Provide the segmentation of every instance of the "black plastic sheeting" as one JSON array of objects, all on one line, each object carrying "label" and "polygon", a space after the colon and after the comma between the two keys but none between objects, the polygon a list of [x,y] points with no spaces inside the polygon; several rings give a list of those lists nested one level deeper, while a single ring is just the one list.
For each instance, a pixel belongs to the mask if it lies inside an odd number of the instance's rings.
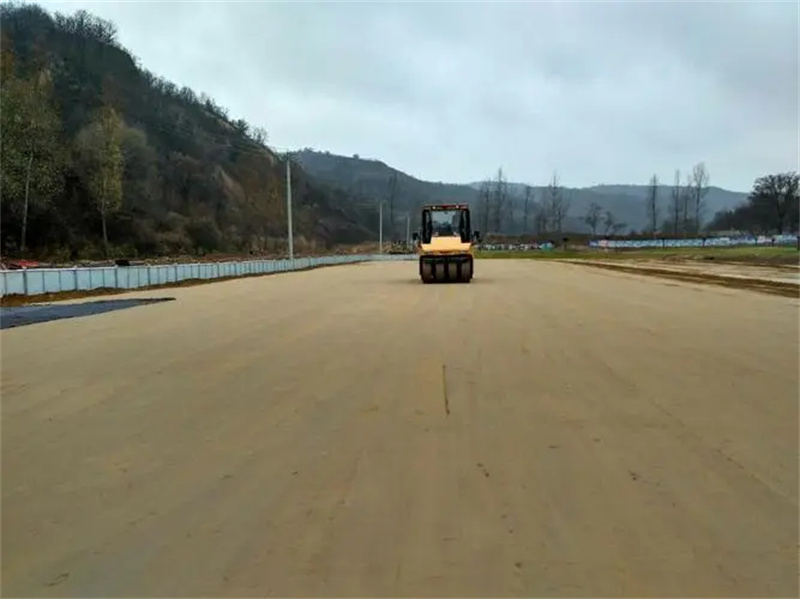
[{"label": "black plastic sheeting", "polygon": [[175,300],[175,297],[161,298],[105,300],[71,304],[49,304],[29,306],[7,307],[0,309],[0,329],[4,329],[64,319],[88,316],[149,304]]}]

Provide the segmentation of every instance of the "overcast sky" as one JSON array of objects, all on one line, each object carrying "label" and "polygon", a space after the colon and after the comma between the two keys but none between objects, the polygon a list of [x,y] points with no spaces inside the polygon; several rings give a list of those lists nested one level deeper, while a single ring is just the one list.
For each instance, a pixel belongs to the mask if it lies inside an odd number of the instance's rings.
[{"label": "overcast sky", "polygon": [[463,183],[484,178],[502,165],[511,180],[543,185],[556,168],[565,186],[584,186],[602,183],[645,183],[652,173],[671,183],[676,167],[685,170],[704,160],[714,185],[744,191],[763,173],[798,169],[798,2],[735,2],[298,2],[287,2],[41,2],[47,9],[70,13],[82,7],[117,24],[120,42],[141,60],[142,66],[179,84],[210,94],[234,116],[267,128],[271,145],[295,149],[306,147],[379,159],[420,179]]}]

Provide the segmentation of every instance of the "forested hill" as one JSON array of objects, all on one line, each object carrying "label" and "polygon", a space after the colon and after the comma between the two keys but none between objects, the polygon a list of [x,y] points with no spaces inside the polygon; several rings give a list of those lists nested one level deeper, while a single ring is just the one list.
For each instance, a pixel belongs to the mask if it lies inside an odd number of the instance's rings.
[{"label": "forested hill", "polygon": [[[266,133],[230,116],[210,98],[165,80],[140,67],[134,57],[117,43],[115,25],[81,10],[70,16],[51,14],[35,4],[0,4],[2,23],[2,124],[2,149],[0,162],[2,250],[5,255],[20,255],[23,244],[33,256],[100,257],[104,252],[104,231],[110,256],[212,252],[280,251],[286,244],[285,161],[266,147]],[[374,207],[360,207],[343,192],[312,180],[299,167],[293,167],[295,247],[300,250],[373,239],[377,221]]]},{"label": "forested hill", "polygon": [[[387,224],[395,221],[395,234],[403,234],[406,214],[410,212],[413,219],[421,203],[454,202],[470,202],[476,209],[478,222],[481,222],[481,183],[457,184],[423,181],[410,176],[380,161],[356,156],[340,156],[328,152],[305,149],[297,153],[298,160],[315,179],[355,195],[385,200],[388,211],[396,218],[387,217]],[[563,188],[564,196],[570,204],[562,224],[565,231],[588,232],[590,228],[585,221],[586,212],[593,203],[613,215],[614,219],[628,230],[641,230],[648,225],[647,203],[648,185],[605,185],[586,188]],[[536,223],[536,213],[542,211],[542,201],[548,194],[546,185],[530,185],[529,217],[525,228],[524,200],[527,185],[508,182],[505,187],[508,194],[505,217],[499,223],[501,233],[548,232]],[[707,222],[718,212],[732,209],[744,203],[748,194],[730,191],[710,186],[704,199],[704,217]],[[671,188],[663,185],[660,190],[662,216],[666,217]]]}]

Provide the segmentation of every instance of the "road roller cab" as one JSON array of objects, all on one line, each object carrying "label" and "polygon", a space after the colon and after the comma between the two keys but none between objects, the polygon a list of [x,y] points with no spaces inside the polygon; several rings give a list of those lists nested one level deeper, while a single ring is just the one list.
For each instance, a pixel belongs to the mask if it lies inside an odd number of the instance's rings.
[{"label": "road roller cab", "polygon": [[421,233],[414,235],[419,256],[419,275],[424,283],[439,282],[470,282],[473,276],[474,244],[480,240],[479,233],[471,229],[470,212],[469,206],[465,204],[443,204],[424,206],[421,213]]}]

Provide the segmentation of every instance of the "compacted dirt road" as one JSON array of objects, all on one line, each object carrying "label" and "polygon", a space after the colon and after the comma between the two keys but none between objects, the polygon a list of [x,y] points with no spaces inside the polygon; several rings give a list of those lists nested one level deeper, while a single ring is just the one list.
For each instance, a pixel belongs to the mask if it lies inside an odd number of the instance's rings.
[{"label": "compacted dirt road", "polygon": [[115,298],[173,296],[177,300],[2,331],[2,590],[4,596],[770,596],[798,595],[798,299],[547,262],[482,260],[471,285],[421,285],[414,262],[365,264],[177,289],[126,294]]}]

